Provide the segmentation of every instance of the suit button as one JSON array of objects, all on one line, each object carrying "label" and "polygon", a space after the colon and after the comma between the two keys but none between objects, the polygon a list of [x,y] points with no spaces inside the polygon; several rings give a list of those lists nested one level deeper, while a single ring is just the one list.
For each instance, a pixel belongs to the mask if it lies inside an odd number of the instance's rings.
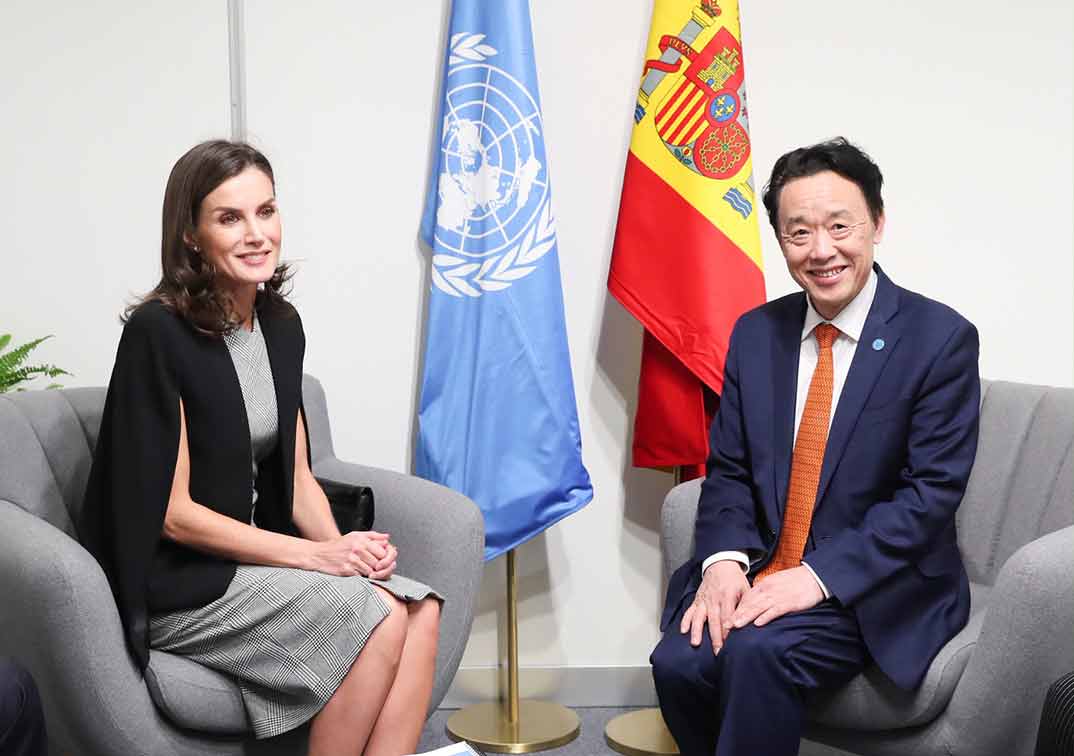
[{"label": "suit button", "polygon": [[776,534],[775,530],[771,528],[769,528],[768,532],[771,537],[774,537]]}]

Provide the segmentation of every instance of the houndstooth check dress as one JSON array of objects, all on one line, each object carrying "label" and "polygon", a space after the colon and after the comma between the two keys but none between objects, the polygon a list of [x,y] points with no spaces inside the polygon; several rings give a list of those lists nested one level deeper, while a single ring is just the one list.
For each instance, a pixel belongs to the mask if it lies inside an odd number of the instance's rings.
[{"label": "houndstooth check dress", "polygon": [[[185,656],[233,677],[238,684],[255,737],[264,739],[291,730],[312,718],[335,692],[378,623],[388,615],[390,609],[371,584],[378,584],[403,600],[418,600],[430,596],[443,598],[430,587],[396,574],[386,581],[373,581],[360,577],[339,577],[300,569],[239,565],[225,595],[201,608],[152,615],[150,619],[150,647]],[[257,476],[257,464],[272,452],[277,440],[277,403],[265,342],[255,317],[253,332],[240,328],[224,337],[239,379],[249,422],[254,480]],[[251,493],[256,508],[257,492]]]}]

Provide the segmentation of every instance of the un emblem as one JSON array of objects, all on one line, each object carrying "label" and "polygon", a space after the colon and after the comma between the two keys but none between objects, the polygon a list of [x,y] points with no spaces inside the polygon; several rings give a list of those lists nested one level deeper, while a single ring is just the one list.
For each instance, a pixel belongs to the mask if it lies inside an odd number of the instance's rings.
[{"label": "un emblem", "polygon": [[555,238],[542,138],[542,122],[538,105],[525,86],[509,73],[484,61],[498,54],[482,34],[458,33],[450,41],[449,68],[444,88],[444,121],[442,125],[440,174],[436,177],[438,201],[434,234],[433,282],[442,292],[454,296],[478,297],[487,292],[503,290],[535,270],[537,262],[554,247]]}]

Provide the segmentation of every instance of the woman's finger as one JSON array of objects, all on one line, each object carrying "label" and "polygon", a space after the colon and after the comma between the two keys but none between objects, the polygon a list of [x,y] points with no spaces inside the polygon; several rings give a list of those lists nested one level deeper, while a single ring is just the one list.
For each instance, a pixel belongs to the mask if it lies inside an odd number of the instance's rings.
[{"label": "woman's finger", "polygon": [[388,548],[385,543],[374,541],[367,544],[367,551],[375,557],[377,561],[383,560],[388,554]]},{"label": "woman's finger", "polygon": [[370,574],[370,578],[381,580],[387,580],[394,572],[396,562],[392,561],[384,568]]},{"label": "woman's finger", "polygon": [[385,555],[379,560],[375,566],[376,571],[382,569],[387,565],[396,561],[397,552],[393,547],[389,547],[386,551]]}]

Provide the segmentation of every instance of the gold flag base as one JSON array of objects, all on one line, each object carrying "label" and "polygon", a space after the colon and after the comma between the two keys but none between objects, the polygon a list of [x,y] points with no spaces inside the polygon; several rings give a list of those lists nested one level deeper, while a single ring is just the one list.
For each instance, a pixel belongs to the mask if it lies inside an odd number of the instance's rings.
[{"label": "gold flag base", "polygon": [[580,732],[580,720],[572,710],[552,702],[524,699],[519,701],[518,718],[513,723],[509,720],[505,705],[499,702],[475,704],[458,711],[448,719],[447,730],[450,737],[457,741],[463,740],[484,751],[519,754],[549,749],[563,745],[575,739]]},{"label": "gold flag base", "polygon": [[[605,739],[610,748],[626,756],[678,756],[679,749],[666,725],[659,708],[647,708],[621,715],[609,721],[605,728]],[[682,466],[676,466],[670,470],[674,475],[674,486],[682,482]]]},{"label": "gold flag base", "polygon": [[677,745],[668,729],[658,708],[649,708],[621,715],[609,721],[605,729],[605,738],[610,748],[626,756],[676,756],[680,753]]},{"label": "gold flag base", "polygon": [[516,551],[512,549],[507,552],[507,694],[504,701],[475,704],[458,711],[449,718],[446,727],[449,736],[457,741],[466,741],[482,750],[503,753],[527,753],[558,747],[574,740],[580,732],[580,720],[572,710],[552,702],[520,699],[519,689]]}]

